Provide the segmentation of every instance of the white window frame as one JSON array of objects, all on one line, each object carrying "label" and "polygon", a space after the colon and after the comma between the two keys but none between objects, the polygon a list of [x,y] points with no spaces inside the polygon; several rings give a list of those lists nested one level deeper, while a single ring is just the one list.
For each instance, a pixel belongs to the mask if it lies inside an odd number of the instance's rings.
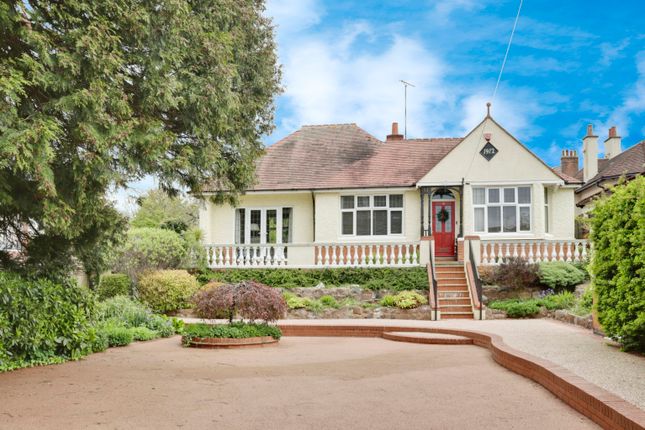
[{"label": "white window frame", "polygon": [[[364,193],[345,193],[340,195],[339,202],[340,213],[341,213],[339,225],[339,236],[345,238],[353,238],[363,240],[393,238],[400,238],[405,236],[405,192],[393,192],[376,192],[368,194]],[[374,235],[374,218],[372,212],[375,210],[387,210],[387,234],[383,235]],[[357,235],[357,211],[371,211],[370,218],[371,222],[370,229],[370,235]],[[353,212],[353,234],[344,234],[342,217],[345,212]],[[401,233],[391,233],[391,212],[401,212]],[[402,199],[402,203],[401,207],[390,207],[390,195],[400,195]],[[354,208],[343,208],[342,203],[343,197],[354,197]],[[374,197],[379,196],[386,196],[386,206],[374,206]],[[369,197],[369,206],[365,207],[358,207],[358,197]]]},{"label": "white window frame", "polygon": [[550,214],[549,201],[550,195],[549,188],[547,187],[543,187],[544,191],[544,216],[545,214],[544,225],[545,233],[550,234],[551,225],[550,224]]},{"label": "white window frame", "polygon": [[[244,223],[244,241],[243,245],[263,245],[267,244],[266,240],[267,224],[267,211],[276,210],[276,244],[282,244],[282,229],[283,209],[291,209],[291,234],[293,234],[294,210],[292,206],[281,206],[277,207],[241,207],[235,208],[235,215],[236,219],[238,210],[245,210]],[[250,236],[251,232],[250,230],[251,218],[250,213],[255,210],[260,211],[260,243],[251,243]],[[238,240],[238,233],[237,222],[236,220],[234,243],[239,244]]]},{"label": "white window frame", "polygon": [[[480,234],[507,236],[514,235],[531,234],[533,230],[534,214],[532,209],[534,198],[532,185],[526,184],[521,184],[519,185],[473,186],[472,190],[473,222],[473,231]],[[516,231],[510,232],[505,232],[503,223],[505,206],[515,206]],[[500,232],[489,232],[488,217],[488,207],[500,207]],[[521,223],[520,219],[520,208],[529,208],[529,230],[520,230]],[[475,223],[476,218],[475,211],[478,208],[482,208],[484,212],[484,230],[477,230]],[[519,203],[519,188],[529,188],[530,203]],[[475,203],[475,189],[484,189],[484,204]],[[499,202],[489,202],[489,189],[499,189]],[[514,201],[511,203],[504,202],[505,189],[514,189]]]}]

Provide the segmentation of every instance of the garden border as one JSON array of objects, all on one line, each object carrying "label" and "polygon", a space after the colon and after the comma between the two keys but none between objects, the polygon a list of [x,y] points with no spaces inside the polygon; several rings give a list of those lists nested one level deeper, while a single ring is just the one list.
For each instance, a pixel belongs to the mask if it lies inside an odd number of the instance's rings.
[{"label": "garden border", "polygon": [[451,334],[471,338],[474,344],[488,349],[497,363],[516,373],[539,383],[568,405],[589,418],[605,429],[628,430],[645,430],[645,412],[628,402],[600,387],[587,381],[561,366],[509,347],[499,335],[470,330],[395,326],[326,325],[288,324],[277,324],[284,336],[330,336],[353,337],[383,337],[384,332],[417,332]]}]

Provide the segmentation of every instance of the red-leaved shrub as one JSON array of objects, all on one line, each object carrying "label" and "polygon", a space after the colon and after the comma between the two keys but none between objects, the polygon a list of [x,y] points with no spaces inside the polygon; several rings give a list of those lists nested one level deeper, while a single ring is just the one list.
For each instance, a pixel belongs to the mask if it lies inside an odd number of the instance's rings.
[{"label": "red-leaved shrub", "polygon": [[275,321],[284,315],[287,308],[286,303],[280,291],[263,284],[253,281],[244,281],[234,284],[226,284],[202,290],[195,294],[193,301],[195,305],[194,309],[199,317],[209,319],[228,318],[231,322],[236,315],[251,320],[263,320],[267,322]]}]

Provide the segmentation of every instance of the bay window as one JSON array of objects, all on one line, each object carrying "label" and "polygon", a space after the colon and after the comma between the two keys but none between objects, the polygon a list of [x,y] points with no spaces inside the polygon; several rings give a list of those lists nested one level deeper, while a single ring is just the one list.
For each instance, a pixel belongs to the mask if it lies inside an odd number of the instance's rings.
[{"label": "bay window", "polygon": [[235,230],[235,242],[238,244],[258,244],[291,243],[292,208],[282,207],[284,208],[240,208],[236,209]]},{"label": "bay window", "polygon": [[531,232],[531,186],[520,186],[518,187],[473,187],[474,227],[476,232],[501,233]]},{"label": "bay window", "polygon": [[341,196],[341,234],[347,236],[375,236],[398,235],[403,234],[403,194],[391,194],[389,195],[360,195],[362,196],[349,195]]}]

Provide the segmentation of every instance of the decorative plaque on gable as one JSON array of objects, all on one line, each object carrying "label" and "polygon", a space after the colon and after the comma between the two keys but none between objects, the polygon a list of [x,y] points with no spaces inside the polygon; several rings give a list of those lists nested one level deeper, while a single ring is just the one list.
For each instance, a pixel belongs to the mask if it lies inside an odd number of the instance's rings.
[{"label": "decorative plaque on gable", "polygon": [[489,161],[498,153],[498,149],[495,147],[489,142],[487,142],[480,152],[481,155],[488,161]]}]

